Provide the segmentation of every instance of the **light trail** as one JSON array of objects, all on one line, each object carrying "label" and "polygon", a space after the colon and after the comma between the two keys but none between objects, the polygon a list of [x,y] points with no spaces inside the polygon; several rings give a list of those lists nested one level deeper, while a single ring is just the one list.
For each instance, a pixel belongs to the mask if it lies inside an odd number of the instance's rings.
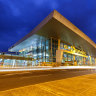
[{"label": "light trail", "polygon": [[10,67],[10,69],[6,68],[7,69],[3,68],[5,69],[1,68],[0,71],[0,72],[4,72],[17,71],[25,71],[38,70],[46,70],[59,69],[96,69],[96,66],[63,66],[57,67],[53,67],[49,66],[51,67],[43,67],[39,68],[41,67],[37,67],[23,68],[15,68],[11,69]]}]

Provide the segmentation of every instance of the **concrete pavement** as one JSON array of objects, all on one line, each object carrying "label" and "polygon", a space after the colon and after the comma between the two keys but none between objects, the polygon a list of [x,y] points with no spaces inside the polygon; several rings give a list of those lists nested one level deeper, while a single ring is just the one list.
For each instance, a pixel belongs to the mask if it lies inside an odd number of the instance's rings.
[{"label": "concrete pavement", "polygon": [[[29,71],[18,73],[9,73],[5,74],[5,73],[0,74],[0,96],[95,96],[93,95],[88,95],[87,90],[93,94],[94,94],[96,88],[95,83],[96,85],[96,71],[94,70],[46,70],[40,71],[40,70],[38,71]],[[84,95],[85,94],[87,95]]]}]

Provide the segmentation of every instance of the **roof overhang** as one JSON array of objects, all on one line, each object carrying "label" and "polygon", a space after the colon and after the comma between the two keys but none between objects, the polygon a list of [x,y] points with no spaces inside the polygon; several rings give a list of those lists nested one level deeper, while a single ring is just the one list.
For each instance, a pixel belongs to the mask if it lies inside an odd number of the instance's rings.
[{"label": "roof overhang", "polygon": [[55,10],[49,14],[36,28],[35,26],[35,29],[23,38],[9,49],[9,51],[17,51],[23,48],[27,48],[25,47],[29,45],[28,44],[30,45],[31,43],[28,42],[32,40],[33,40],[34,36],[34,34],[37,35],[35,34],[47,37],[53,37],[64,41],[69,43],[69,44],[73,45],[78,48],[80,48],[84,50],[86,52],[91,56],[92,56],[96,57],[96,44],[86,35],[81,31],[74,25],[59,13]]}]

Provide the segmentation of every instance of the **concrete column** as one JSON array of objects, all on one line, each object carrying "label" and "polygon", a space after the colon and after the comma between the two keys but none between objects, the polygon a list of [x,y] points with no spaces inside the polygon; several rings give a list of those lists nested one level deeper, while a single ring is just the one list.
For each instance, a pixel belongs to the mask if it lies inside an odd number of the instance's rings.
[{"label": "concrete column", "polygon": [[85,65],[86,57],[83,57],[83,65]]},{"label": "concrete column", "polygon": [[56,63],[61,64],[62,62],[63,51],[61,50],[60,49],[60,39],[58,39],[58,50],[56,50]]},{"label": "concrete column", "polygon": [[73,55],[73,59],[75,62],[75,55]]},{"label": "concrete column", "polygon": [[51,62],[53,62],[52,50],[52,36],[51,39]]},{"label": "concrete column", "polygon": [[60,39],[58,39],[58,51],[60,48]]},{"label": "concrete column", "polygon": [[62,60],[63,52],[62,50],[56,50],[56,63],[57,63],[61,64]]},{"label": "concrete column", "polygon": [[95,59],[95,66],[96,64],[96,57]]},{"label": "concrete column", "polygon": [[90,55],[90,63],[92,66],[92,60]]},{"label": "concrete column", "polygon": [[74,66],[77,66],[77,63],[75,59],[75,55],[73,55],[73,60]]}]

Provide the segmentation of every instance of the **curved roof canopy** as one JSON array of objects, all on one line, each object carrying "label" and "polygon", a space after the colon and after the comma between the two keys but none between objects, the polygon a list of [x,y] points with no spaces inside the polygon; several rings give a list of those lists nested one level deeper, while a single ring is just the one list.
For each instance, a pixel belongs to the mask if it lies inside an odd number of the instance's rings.
[{"label": "curved roof canopy", "polygon": [[36,33],[38,35],[39,35],[47,37],[53,37],[64,41],[69,43],[69,44],[73,45],[78,48],[80,49],[80,48],[84,50],[86,52],[87,52],[88,55],[96,57],[96,44],[86,35],[74,25],[63,16],[58,12],[55,10],[49,14],[38,26],[34,28],[32,32],[31,32],[23,38],[18,42],[15,44],[10,48],[9,47],[9,51],[17,51],[23,48],[25,48],[31,45],[32,44],[28,42],[35,39],[32,38],[35,38]]}]

